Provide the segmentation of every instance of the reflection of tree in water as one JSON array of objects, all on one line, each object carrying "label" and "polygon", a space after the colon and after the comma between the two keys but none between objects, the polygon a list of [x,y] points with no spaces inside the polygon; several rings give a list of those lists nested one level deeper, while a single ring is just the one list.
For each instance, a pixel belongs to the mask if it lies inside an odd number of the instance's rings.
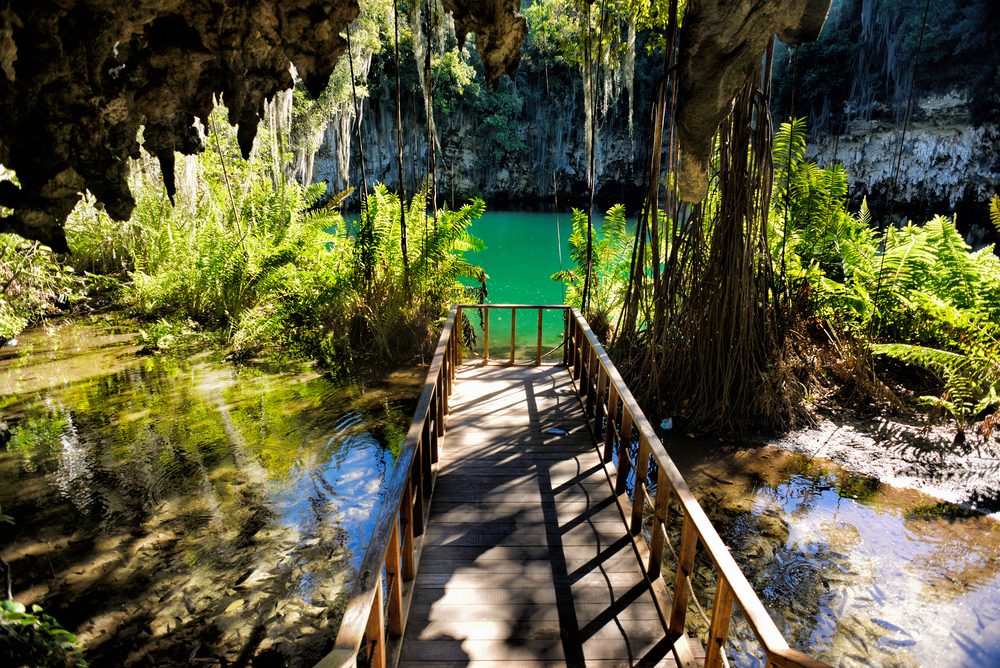
[{"label": "reflection of tree in water", "polygon": [[[908,633],[876,617],[880,604],[873,566],[860,567],[850,560],[848,546],[857,545],[861,537],[856,526],[838,521],[821,524],[819,536],[810,536],[807,542],[789,545],[789,521],[801,520],[819,507],[870,499],[880,489],[877,481],[857,476],[828,474],[822,468],[800,460],[793,463],[783,480],[775,484],[753,475],[745,489],[721,488],[703,493],[699,499],[730,551],[790,645],[835,665],[918,666],[908,649],[915,641]],[[763,667],[764,659],[755,637],[737,607],[730,632],[729,659],[733,666]],[[716,571],[705,550],[698,548],[692,586],[703,610],[709,615],[715,592]],[[693,603],[689,608],[688,624],[703,642],[707,639],[707,625]],[[675,519],[669,531],[673,545],[678,545],[680,536],[679,507],[675,504],[670,515]],[[666,577],[672,583],[674,564],[667,564]]]},{"label": "reflection of tree in water", "polygon": [[331,640],[343,611],[342,590],[353,578],[352,543],[367,540],[364,527],[402,438],[406,419],[397,405],[386,401],[372,413],[351,410],[359,389],[338,387],[324,381],[288,382],[288,376],[253,379],[221,370],[198,385],[200,373],[166,360],[148,360],[145,364],[96,379],[16,398],[18,416],[11,451],[0,459],[0,497],[5,511],[19,518],[11,541],[2,545],[16,574],[15,596],[42,605],[88,643],[91,665],[188,665],[190,657],[217,656],[237,666],[267,655],[284,665],[291,656],[306,664]]}]

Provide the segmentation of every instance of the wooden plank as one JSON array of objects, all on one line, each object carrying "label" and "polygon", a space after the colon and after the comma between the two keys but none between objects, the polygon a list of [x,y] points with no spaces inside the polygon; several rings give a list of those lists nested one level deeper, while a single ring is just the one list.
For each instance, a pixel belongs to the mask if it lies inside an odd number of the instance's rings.
[{"label": "wooden plank", "polygon": [[[455,638],[479,640],[504,640],[514,637],[530,640],[540,640],[557,639],[561,637],[561,629],[550,621],[540,620],[522,620],[514,619],[505,621],[440,621],[424,620],[414,623],[411,634],[416,638],[422,640],[430,640],[446,635]],[[658,639],[664,638],[662,623],[657,620],[630,620],[629,638]],[[621,637],[621,630],[613,618],[589,633],[589,637],[598,638],[612,638]]]},{"label": "wooden plank", "polygon": [[556,543],[563,545],[608,545],[628,535],[621,522],[598,523],[587,523],[564,528],[554,524],[523,524],[519,526],[512,521],[496,521],[480,525],[464,526],[435,527],[434,532],[425,532],[428,546],[439,545],[493,546],[501,544],[512,545],[552,545]]},{"label": "wooden plank", "polygon": [[580,589],[597,587],[607,592],[609,588],[629,588],[643,584],[643,577],[634,566],[630,571],[608,572],[588,570],[579,574],[567,574],[547,572],[542,569],[535,570],[527,568],[520,572],[494,573],[477,569],[469,569],[462,573],[428,573],[422,571],[416,581],[420,587],[455,590],[488,588],[493,589],[517,589],[545,587]]},{"label": "wooden plank", "polygon": [[637,665],[647,665],[651,662],[658,662],[670,656],[670,646],[664,639],[618,638],[593,638],[575,642],[571,639],[564,644],[561,640],[520,640],[515,644],[505,640],[464,640],[457,643],[455,639],[420,641],[404,641],[403,655],[410,661],[459,661],[465,659],[473,666],[480,661],[503,660],[520,662],[526,660],[552,660],[572,661],[577,656],[586,660],[606,660],[632,656]]},{"label": "wooden plank", "polygon": [[[539,621],[558,622],[565,613],[555,605],[542,605],[531,603],[524,603],[513,605],[487,604],[452,604],[435,602],[431,603],[414,604],[411,610],[410,623],[420,623],[424,621],[488,621],[493,620],[514,622],[523,621]],[[587,626],[598,627],[614,620],[623,622],[659,620],[655,607],[650,601],[639,601],[620,607],[610,607],[607,603],[597,604],[574,603],[573,609],[577,623],[581,627]],[[411,634],[411,627],[407,625],[407,636]]]},{"label": "wooden plank", "polygon": [[615,574],[620,573],[632,573],[636,570],[634,556],[628,553],[623,556],[601,560],[598,570],[594,568],[592,559],[579,559],[567,558],[564,562],[564,568],[554,567],[549,559],[525,560],[519,561],[501,560],[453,559],[432,559],[425,557],[421,564],[421,573],[426,575],[441,574],[516,574],[528,577],[552,577],[554,570],[565,571],[564,577],[589,574],[593,570],[597,570],[601,573]]},{"label": "wooden plank", "polygon": [[[447,559],[450,554],[456,559],[469,559],[485,561],[494,560],[525,560],[550,559],[549,545],[501,545],[488,548],[476,546],[453,546],[427,545],[424,549],[424,557],[439,560]],[[624,554],[634,557],[628,539],[622,539],[609,546],[599,549],[592,546],[578,546],[573,552],[573,556],[595,561],[595,568],[599,565],[600,561]]]},{"label": "wooden plank", "polygon": [[551,605],[579,603],[584,604],[601,604],[608,605],[624,597],[628,602],[637,601],[647,601],[652,605],[652,598],[648,588],[644,584],[616,586],[612,584],[602,588],[586,587],[578,588],[540,588],[536,587],[458,590],[424,587],[415,591],[414,603],[432,603],[458,605],[518,605],[522,604]]},{"label": "wooden plank", "polygon": [[[478,660],[471,662],[467,659],[456,661],[420,661],[404,660],[399,664],[399,668],[516,668],[559,668],[566,668],[567,661],[554,661],[527,659],[521,659],[515,664],[507,660],[494,661],[484,660]],[[587,668],[635,668],[637,664],[626,659],[617,659],[613,660],[587,660]],[[666,658],[656,663],[640,664],[645,668],[673,668],[677,665],[672,659]]]}]

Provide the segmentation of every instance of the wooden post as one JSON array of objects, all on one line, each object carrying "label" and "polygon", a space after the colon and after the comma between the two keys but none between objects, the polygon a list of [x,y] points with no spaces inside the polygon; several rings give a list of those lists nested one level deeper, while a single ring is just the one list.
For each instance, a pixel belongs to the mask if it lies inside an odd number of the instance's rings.
[{"label": "wooden post", "polygon": [[618,469],[615,487],[615,493],[618,495],[625,493],[628,474],[631,466],[631,461],[629,451],[633,418],[627,407],[623,412],[620,436]]},{"label": "wooden post", "polygon": [[452,365],[449,353],[451,349],[449,345],[448,351],[442,358],[443,366],[439,380],[443,391],[442,397],[443,401],[443,414],[451,413],[449,408],[452,380]]},{"label": "wooden post", "polygon": [[381,573],[369,575],[375,580],[368,585],[374,587],[376,591],[366,627],[369,660],[372,668],[385,668],[386,662],[385,641],[383,611],[383,598],[381,582]]},{"label": "wooden post", "polygon": [[389,582],[387,632],[390,637],[402,637],[403,631],[402,586],[400,559],[399,530],[399,522],[398,517],[394,523],[387,548],[385,566]]},{"label": "wooden post", "polygon": [[570,334],[569,330],[570,314],[569,309],[563,309],[564,319],[563,346],[563,365],[569,366],[570,361]]},{"label": "wooden post", "polygon": [[588,359],[587,392],[587,400],[586,413],[588,416],[596,411],[597,391],[598,378],[600,371],[600,366],[595,348],[591,347]]},{"label": "wooden post", "polygon": [[536,366],[541,366],[542,346],[542,336],[543,314],[543,310],[539,307],[538,312],[537,344],[536,353]]},{"label": "wooden post", "polygon": [[429,420],[425,423],[429,430],[429,441],[430,447],[429,452],[428,465],[431,465],[439,460],[438,446],[438,442],[440,423],[438,415],[440,402],[439,393],[435,390],[431,397],[431,403],[429,409],[429,416],[433,416],[433,422]]},{"label": "wooden post", "polygon": [[412,514],[413,533],[415,537],[423,534],[424,529],[423,522],[424,522],[423,513],[424,485],[422,473],[422,465],[421,461],[423,448],[423,444],[418,441],[410,473],[413,495],[408,498],[407,502],[412,504],[413,509]]},{"label": "wooden post", "polygon": [[413,525],[412,517],[413,513],[412,501],[413,497],[413,488],[410,478],[405,484],[402,502],[400,508],[401,530],[403,534],[401,559],[402,565],[401,572],[403,579],[412,580],[415,576],[415,561]]},{"label": "wooden post", "polygon": [[489,352],[489,347],[490,315],[490,310],[487,306],[484,310],[485,317],[484,318],[484,359],[483,363],[484,365],[488,364]]},{"label": "wooden post", "polygon": [[462,340],[462,330],[463,310],[460,306],[457,310],[456,318],[453,327],[452,336],[457,336],[456,343],[457,347],[456,362],[456,366],[461,365],[463,361]]},{"label": "wooden post", "polygon": [[510,364],[514,365],[515,357],[515,345],[516,323],[516,309],[511,307],[511,330],[510,353]]},{"label": "wooden post", "polygon": [[660,576],[662,564],[664,543],[664,526],[668,511],[671,492],[667,475],[664,469],[660,466],[658,474],[656,496],[654,500],[654,519],[651,534],[649,562],[647,566],[647,575],[651,581]]},{"label": "wooden post", "polygon": [[432,467],[434,431],[429,416],[433,414],[433,404],[424,419],[421,440],[421,450],[422,454],[421,458],[423,482],[422,489],[429,497],[432,472]]},{"label": "wooden post", "polygon": [[435,386],[436,412],[437,439],[435,439],[435,445],[434,462],[437,462],[439,457],[439,439],[444,436],[445,432],[444,416],[446,411],[445,406],[447,401],[447,397],[444,388],[444,384],[440,376]]},{"label": "wooden post", "polygon": [[572,358],[571,360],[573,371],[573,379],[576,380],[580,379],[582,374],[581,353],[579,345],[579,340],[581,335],[579,326],[574,317],[571,326],[571,335],[572,349],[571,354]]},{"label": "wooden post", "polygon": [[673,606],[668,630],[674,638],[680,637],[685,630],[686,612],[688,601],[688,590],[687,579],[691,576],[698,539],[697,532],[694,523],[689,516],[685,514],[673,596]]},{"label": "wooden post", "polygon": [[706,650],[705,668],[719,668],[722,664],[722,657],[727,638],[733,607],[734,593],[732,588],[724,577],[718,577],[716,585],[716,592],[713,609],[709,638]]},{"label": "wooden post", "polygon": [[633,535],[639,535],[642,529],[642,524],[645,505],[645,491],[650,451],[650,446],[641,431],[637,460],[635,465],[636,479],[633,497],[631,524],[631,531]]},{"label": "wooden post", "polygon": [[599,425],[600,421],[606,413],[606,394],[608,382],[608,375],[604,367],[599,365],[598,370],[598,385],[596,399],[595,426]]},{"label": "wooden post", "polygon": [[608,417],[605,433],[605,443],[603,455],[604,462],[611,462],[614,442],[614,436],[616,432],[616,423],[618,400],[618,391],[616,386],[612,383],[609,388]]}]

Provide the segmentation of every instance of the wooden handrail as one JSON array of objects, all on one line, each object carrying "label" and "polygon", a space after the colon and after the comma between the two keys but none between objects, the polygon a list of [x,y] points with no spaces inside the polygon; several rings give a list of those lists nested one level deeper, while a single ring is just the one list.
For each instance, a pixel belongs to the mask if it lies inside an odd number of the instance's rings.
[{"label": "wooden handrail", "polygon": [[[363,641],[367,638],[365,650],[373,668],[394,664],[400,650],[415,577],[436,469],[439,440],[445,433],[444,417],[447,412],[458,354],[459,336],[453,336],[458,308],[453,306],[448,316],[437,345],[414,417],[397,460],[367,549],[359,567],[359,572],[332,651],[317,664],[316,668],[346,668],[356,666]],[[388,609],[384,616],[382,570],[386,570]]]},{"label": "wooden handrail", "polygon": [[[604,349],[578,310],[563,305],[463,304],[452,307],[442,331],[413,420],[396,463],[332,651],[315,668],[354,668],[363,648],[374,668],[397,664],[401,647],[436,473],[439,443],[446,430],[445,419],[457,367],[462,364],[461,337],[462,310],[476,309],[538,310],[539,324],[535,362],[540,365],[542,309],[565,310],[563,365],[567,365],[589,416],[594,415],[596,436],[602,419],[606,419],[603,448],[598,448],[615,486],[617,500],[630,531],[645,575],[681,666],[696,665],[687,642],[676,642],[684,633],[691,574],[699,541],[716,566],[718,577],[705,668],[719,667],[735,601],[767,654],[767,668],[830,668],[827,664],[790,649],[679,472]],[[675,495],[685,515],[672,596],[661,572],[665,544],[665,526],[671,494]],[[659,471],[652,511],[651,541],[642,537],[649,456],[656,462]],[[628,448],[633,430],[639,436],[639,457],[632,463]],[[627,494],[627,477],[634,468],[636,476],[632,499]],[[618,444],[619,466],[613,465],[612,454]],[[382,582],[383,570],[386,574],[385,593]]]},{"label": "wooden handrail", "polygon": [[[543,310],[562,310],[567,315],[571,307],[565,305],[509,304],[459,304],[458,308],[460,324],[464,310],[483,310],[487,312],[484,321],[484,346],[482,360],[482,364],[490,364],[490,325],[489,310],[507,310],[511,312],[511,324],[509,356],[506,364],[511,365],[515,364],[515,356],[517,311],[537,311],[537,329],[536,352],[534,358],[536,367],[541,365],[543,356],[546,356],[557,350],[559,346],[543,355],[542,350],[542,338]],[[563,346],[568,338],[568,317],[564,316]],[[566,357],[564,352],[563,360],[554,364],[566,365]],[[463,363],[460,353],[459,364]]]},{"label": "wooden handrail", "polygon": [[[684,632],[691,576],[697,544],[701,543],[716,567],[718,578],[705,668],[715,668],[722,663],[721,653],[727,639],[733,602],[739,605],[747,621],[766,653],[769,668],[829,668],[828,664],[816,660],[790,648],[694,496],[604,349],[579,311],[573,307],[567,345],[572,378],[578,379],[581,398],[595,417],[595,435],[601,418],[606,417],[604,457],[606,468],[613,477],[618,501],[640,554],[646,554],[643,567],[664,621],[675,642]],[[672,597],[660,572],[663,559],[665,522],[671,494],[675,495],[685,515]],[[659,473],[653,505],[651,539],[648,544],[642,536],[647,470],[649,455],[657,463]],[[639,436],[638,462],[631,462],[628,447],[633,429]],[[631,467],[637,472],[632,499],[626,493],[626,481]],[[685,657],[686,643],[675,643],[681,663],[693,662],[693,657]],[[619,462],[616,468],[611,458],[615,440],[619,443]]]}]

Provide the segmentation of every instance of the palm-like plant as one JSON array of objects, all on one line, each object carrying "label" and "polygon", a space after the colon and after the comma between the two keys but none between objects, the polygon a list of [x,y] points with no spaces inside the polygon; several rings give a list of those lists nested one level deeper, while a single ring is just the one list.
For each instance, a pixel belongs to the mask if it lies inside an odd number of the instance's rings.
[{"label": "palm-like plant", "polygon": [[[617,318],[623,304],[628,281],[631,255],[634,243],[628,229],[624,205],[618,204],[608,210],[594,237],[592,248],[592,260],[593,264],[589,300],[593,311],[610,322]],[[575,269],[563,270],[552,275],[552,280],[563,282],[567,286],[566,303],[581,306],[583,283],[582,277],[586,270],[587,246],[587,216],[585,211],[573,209],[573,226],[569,241],[570,256],[576,265]]]}]

